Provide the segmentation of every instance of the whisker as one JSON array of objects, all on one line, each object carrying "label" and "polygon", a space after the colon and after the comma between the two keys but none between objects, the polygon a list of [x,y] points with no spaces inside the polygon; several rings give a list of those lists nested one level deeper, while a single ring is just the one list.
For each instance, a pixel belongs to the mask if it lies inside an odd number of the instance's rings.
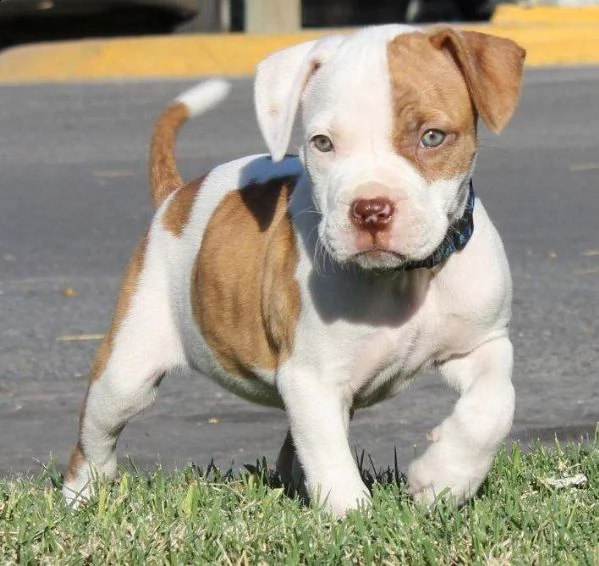
[{"label": "whisker", "polygon": [[317,210],[307,209],[301,211],[295,215],[296,218],[301,216],[305,214],[313,214],[318,216],[322,216],[322,213]]}]

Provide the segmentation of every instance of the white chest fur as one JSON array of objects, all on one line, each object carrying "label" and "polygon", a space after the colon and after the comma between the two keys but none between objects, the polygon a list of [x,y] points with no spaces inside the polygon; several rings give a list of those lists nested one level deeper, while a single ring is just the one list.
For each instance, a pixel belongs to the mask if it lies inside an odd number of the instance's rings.
[{"label": "white chest fur", "polygon": [[307,213],[311,206],[300,185],[291,205],[299,235],[301,252],[297,275],[302,291],[302,310],[293,358],[290,362],[319,375],[337,385],[346,386],[357,407],[369,405],[394,394],[417,372],[429,365],[465,354],[489,340],[505,334],[510,315],[511,285],[508,266],[499,237],[478,200],[475,210],[475,233],[467,247],[438,269],[388,272],[365,271],[355,266],[344,267],[332,264],[318,247],[314,225],[316,215]]}]

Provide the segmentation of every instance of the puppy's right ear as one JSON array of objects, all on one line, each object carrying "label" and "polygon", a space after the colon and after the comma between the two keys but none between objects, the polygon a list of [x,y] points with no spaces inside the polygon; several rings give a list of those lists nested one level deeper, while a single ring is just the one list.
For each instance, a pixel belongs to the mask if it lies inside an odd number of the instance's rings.
[{"label": "puppy's right ear", "polygon": [[295,117],[301,96],[315,71],[327,60],[344,38],[340,36],[329,36],[319,40],[307,42],[275,53],[264,60],[258,65],[254,88],[256,113],[260,129],[272,158],[276,162],[284,158],[288,146]]}]

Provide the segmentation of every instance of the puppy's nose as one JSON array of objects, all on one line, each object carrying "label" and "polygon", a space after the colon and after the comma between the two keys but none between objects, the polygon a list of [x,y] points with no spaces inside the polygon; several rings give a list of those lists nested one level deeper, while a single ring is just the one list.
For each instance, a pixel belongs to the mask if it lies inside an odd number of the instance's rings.
[{"label": "puppy's nose", "polygon": [[350,218],[353,224],[362,229],[375,232],[384,230],[391,220],[394,212],[394,204],[387,198],[378,197],[371,199],[358,199],[353,202],[350,207]]}]

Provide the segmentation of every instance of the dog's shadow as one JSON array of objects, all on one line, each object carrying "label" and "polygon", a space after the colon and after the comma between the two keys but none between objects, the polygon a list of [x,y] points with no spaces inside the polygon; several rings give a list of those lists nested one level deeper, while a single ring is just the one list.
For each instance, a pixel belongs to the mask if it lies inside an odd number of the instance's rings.
[{"label": "dog's shadow", "polygon": [[[192,463],[184,472],[190,478],[200,478],[211,483],[229,483],[250,480],[269,489],[283,489],[286,496],[292,499],[296,499],[303,505],[309,505],[310,501],[302,473],[299,479],[300,484],[283,482],[276,468],[268,464],[265,457],[253,464],[244,464],[239,471],[235,473],[233,463],[224,473],[212,462],[204,469]],[[375,484],[386,486],[394,485],[404,489],[407,481],[406,477],[399,469],[396,450],[394,456],[394,467],[378,468],[371,457],[362,451],[359,455],[356,451],[355,457],[362,480],[371,493]]]},{"label": "dog's shadow", "polygon": [[[205,468],[194,463],[190,464],[181,471],[184,480],[188,485],[198,480],[214,484],[228,485],[242,482],[254,485],[260,485],[272,490],[282,489],[286,496],[291,499],[297,499],[301,505],[308,506],[310,501],[304,481],[303,473],[298,477],[300,484],[283,482],[278,471],[264,457],[253,464],[243,464],[237,471],[234,462],[224,471],[211,460]],[[371,493],[375,484],[386,486],[396,485],[403,489],[406,484],[406,476],[399,470],[396,451],[394,458],[394,466],[383,469],[377,467],[371,457],[363,451],[355,454],[356,460],[362,480]],[[150,491],[156,482],[163,483],[168,480],[170,474],[165,472],[160,468],[153,471],[141,469],[132,458],[126,458],[123,463],[119,465],[120,472],[119,477],[125,473],[141,479]],[[48,466],[43,466],[43,479],[51,484],[55,490],[61,491],[64,484],[64,477],[55,463],[51,462]],[[108,481],[115,486],[119,481],[118,477]]]}]

